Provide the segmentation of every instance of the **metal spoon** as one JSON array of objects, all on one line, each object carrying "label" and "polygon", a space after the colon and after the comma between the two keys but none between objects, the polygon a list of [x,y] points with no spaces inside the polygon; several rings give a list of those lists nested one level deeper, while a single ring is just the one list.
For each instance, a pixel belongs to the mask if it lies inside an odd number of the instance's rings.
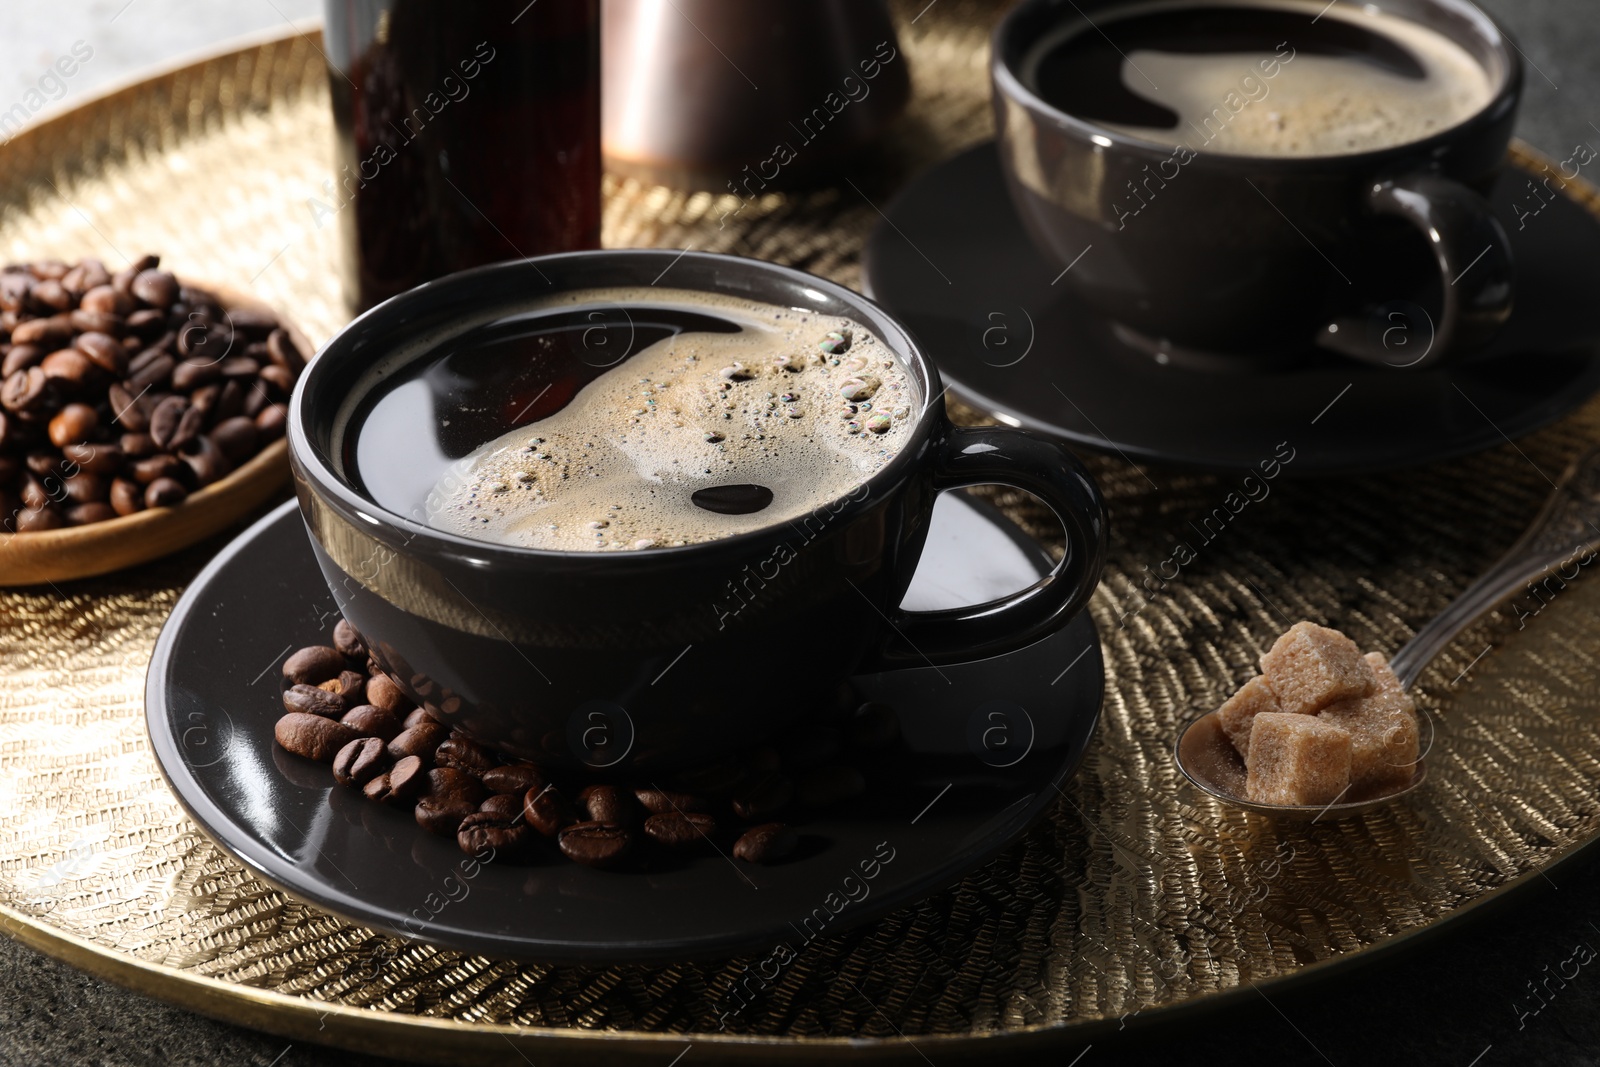
[{"label": "metal spoon", "polygon": [[[1456,636],[1513,593],[1558,570],[1580,565],[1581,556],[1600,550],[1600,445],[1579,455],[1564,472],[1537,517],[1518,541],[1486,572],[1439,614],[1418,630],[1412,639],[1391,658],[1391,667],[1404,687],[1411,690],[1424,669]],[[1377,796],[1346,795],[1331,805],[1272,805],[1244,799],[1245,772],[1243,762],[1221,728],[1215,710],[1196,719],[1181,731],[1175,747],[1176,764],[1188,780],[1203,792],[1233,807],[1279,817],[1314,820],[1355,815],[1406,796],[1426,779],[1426,766],[1419,760],[1412,780],[1400,789]]]}]

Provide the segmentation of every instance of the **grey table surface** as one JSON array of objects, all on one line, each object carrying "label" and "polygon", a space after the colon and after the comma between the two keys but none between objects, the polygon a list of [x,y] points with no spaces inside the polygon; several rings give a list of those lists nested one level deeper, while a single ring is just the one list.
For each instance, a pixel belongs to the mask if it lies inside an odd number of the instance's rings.
[{"label": "grey table surface", "polygon": [[[1529,989],[1583,943],[1600,946],[1600,862],[1585,862],[1400,956],[1253,1006],[1213,1013],[1202,1022],[1131,1030],[1088,1046],[1066,1044],[1049,1062],[1085,1067],[1102,1064],[1282,1062],[1346,1065],[1418,1063],[1482,1067],[1526,1063],[1555,1065],[1600,1064],[1600,977],[1586,971],[1558,989],[1536,1016],[1518,1016]],[[0,1065],[260,1065],[264,1067],[363,1066],[389,1062],[276,1038],[199,1016],[135,995],[0,937]],[[94,52],[40,116],[98,88],[234,37],[319,15],[320,0],[67,0],[30,4],[10,0],[0,8],[0,114],[37,87],[53,62],[81,41]],[[1600,7],[1592,0],[1481,0],[1515,34],[1529,66],[1520,135],[1547,154],[1566,159],[1580,142],[1600,148]]]}]

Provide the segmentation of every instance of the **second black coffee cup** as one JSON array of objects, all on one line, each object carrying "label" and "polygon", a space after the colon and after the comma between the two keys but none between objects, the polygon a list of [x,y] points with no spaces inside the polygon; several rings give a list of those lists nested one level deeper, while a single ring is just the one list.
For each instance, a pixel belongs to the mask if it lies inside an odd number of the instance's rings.
[{"label": "second black coffee cup", "polygon": [[[1063,270],[1058,283],[1117,324],[1125,339],[1159,356],[1276,353],[1299,359],[1315,345],[1390,366],[1426,367],[1485,345],[1509,317],[1514,296],[1510,244],[1483,197],[1505,157],[1523,81],[1518,55],[1494,20],[1465,0],[1393,0],[1381,6],[1292,0],[1218,0],[1130,4],[1116,0],[1024,0],[996,28],[991,66],[1000,151],[1011,195],[1026,230]],[[1314,143],[1319,132],[1374,101],[1375,126],[1336,144]],[[1398,305],[1409,337],[1426,339],[1398,349],[1387,344]],[[1348,64],[1362,99],[1345,99],[1333,79]],[[1449,85],[1450,67],[1420,53],[1429,47],[1457,63],[1462,85]],[[1178,87],[1188,92],[1187,108],[1162,106]]]},{"label": "second black coffee cup", "polygon": [[[377,665],[436,718],[517,756],[598,770],[681,766],[737,750],[839,707],[839,687],[854,671],[933,666],[999,655],[1056,632],[1085,607],[1104,565],[1105,507],[1091,478],[1065,447],[1008,428],[956,428],[946,416],[937,372],[902,326],[870,301],[829,281],[773,264],[721,255],[640,250],[567,254],[479,268],[424,285],[381,304],[343,329],[307,368],[292,400],[288,437],[298,496],[319,564],[342,612],[363,636]],[[475,330],[515,321],[541,296],[646,286],[661,285],[853,320],[868,329],[901,361],[916,395],[898,451],[856,485],[801,517],[698,543],[615,551],[538,549],[460,536],[432,525],[426,512],[384,503],[359,470],[357,416],[377,376],[393,381]],[[1023,488],[1055,510],[1069,536],[1065,557],[1048,578],[1003,601],[944,612],[907,612],[900,607],[926,538],[934,499],[942,491],[988,482]],[[489,389],[450,379],[416,405],[398,437],[374,443],[405,455],[412,435],[443,439],[473,421],[484,441],[530,421],[550,396],[569,397],[638,347],[644,326],[623,305],[577,303],[562,312],[581,326],[583,346],[570,353],[537,344],[508,347]]]}]

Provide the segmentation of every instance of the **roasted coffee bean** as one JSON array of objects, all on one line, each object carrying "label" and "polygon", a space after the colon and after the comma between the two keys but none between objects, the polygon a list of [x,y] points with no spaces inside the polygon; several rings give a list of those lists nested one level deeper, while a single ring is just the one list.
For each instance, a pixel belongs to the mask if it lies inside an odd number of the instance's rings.
[{"label": "roasted coffee bean", "polygon": [[834,765],[810,770],[797,780],[795,791],[799,803],[812,808],[825,807],[858,796],[865,791],[865,781],[860,771],[853,767],[841,765]]},{"label": "roasted coffee bean", "polygon": [[48,318],[36,318],[19,323],[11,332],[11,341],[16,344],[24,344],[37,345],[51,352],[70,340],[72,332],[70,321],[64,318],[52,316]]},{"label": "roasted coffee bean", "polygon": [[651,840],[671,848],[690,848],[708,843],[716,828],[716,821],[711,815],[701,812],[674,812],[649,816],[644,822],[644,832]]},{"label": "roasted coffee bean", "polygon": [[[194,437],[181,446],[181,459],[192,471],[196,484],[201,487],[212,484],[231,473],[232,466],[217,445],[207,437]],[[190,409],[189,415],[198,415],[198,409]]]},{"label": "roasted coffee bean", "polygon": [[180,431],[181,422],[190,405],[189,399],[178,395],[171,395],[161,401],[152,411],[149,431],[158,448],[165,451],[174,448]]},{"label": "roasted coffee bean", "polygon": [[63,276],[62,283],[76,296],[81,298],[87,291],[109,284],[110,275],[102,262],[94,257],[86,257],[73,267]]},{"label": "roasted coffee bean", "polygon": [[349,659],[358,660],[365,660],[367,653],[358,633],[348,621],[341,619],[335,626],[333,633],[333,646]]},{"label": "roasted coffee bean", "polygon": [[60,259],[40,259],[28,265],[28,269],[39,279],[45,279],[58,280],[66,275],[70,267]]},{"label": "roasted coffee bean", "polygon": [[647,811],[657,814],[684,812],[705,812],[710,810],[710,802],[705,798],[688,793],[652,788],[637,788],[634,795],[638,801]]},{"label": "roasted coffee bean", "polygon": [[788,806],[794,796],[794,785],[791,779],[781,774],[772,774],[735,797],[732,802],[732,807],[739,818],[748,822],[759,822],[779,813]]},{"label": "roasted coffee bean", "polygon": [[37,410],[49,402],[50,381],[40,367],[34,366],[19,370],[8,376],[0,387],[0,405],[13,412],[25,412]]},{"label": "roasted coffee bean", "polygon": [[632,854],[634,839],[630,830],[620,825],[591,821],[570,824],[561,830],[557,839],[560,851],[570,859],[584,865],[601,869],[614,869],[625,865]]},{"label": "roasted coffee bean", "polygon": [[305,367],[305,359],[286,331],[274,328],[267,338],[266,344],[269,357],[272,363],[288,373],[292,389],[292,381]]},{"label": "roasted coffee bean", "polygon": [[467,738],[452,734],[438,746],[434,758],[437,766],[457,768],[475,776],[480,776],[496,764],[488,750]]},{"label": "roasted coffee bean", "polygon": [[172,384],[175,389],[187,392],[219,381],[222,377],[222,370],[216,362],[198,358],[190,358],[176,365],[172,374]]},{"label": "roasted coffee bean", "polygon": [[207,416],[214,426],[228,420],[242,415],[244,406],[245,390],[240,381],[229,380],[222,383],[218,398]]},{"label": "roasted coffee bean", "polygon": [[81,471],[75,475],[65,479],[64,486],[66,501],[75,504],[88,504],[105,502],[110,484],[101,476]]},{"label": "roasted coffee bean", "polygon": [[290,655],[282,666],[282,676],[294,684],[317,685],[327,680],[337,678],[346,668],[344,657],[334,647],[323,645],[315,645],[301,648]]},{"label": "roasted coffee bean", "polygon": [[495,794],[515,795],[519,804],[529,791],[542,789],[547,784],[543,773],[536,767],[524,763],[494,767],[484,772],[481,779],[485,787]]},{"label": "roasted coffee bean", "polygon": [[354,730],[330,718],[297,712],[291,712],[278,719],[274,733],[277,743],[290,753],[321,762],[331,762],[340,749],[359,736]]},{"label": "roasted coffee bean", "polygon": [[577,796],[578,803],[587,814],[589,820],[597,822],[628,826],[634,823],[637,812],[635,798],[629,793],[614,785],[599,784],[586,787]]},{"label": "roasted coffee bean", "polygon": [[15,530],[20,533],[38,532],[48,530],[58,529],[66,525],[66,520],[55,508],[48,506],[37,508],[27,508],[17,514],[15,520]]},{"label": "roasted coffee bean", "polygon": [[782,755],[785,763],[790,769],[801,770],[823,765],[835,759],[842,750],[842,734],[830,725],[804,728],[790,732],[775,746]]},{"label": "roasted coffee bean", "polygon": [[79,390],[85,387],[99,372],[95,364],[77,348],[63,348],[47,354],[38,366],[47,377],[58,381],[71,390]]},{"label": "roasted coffee bean", "polygon": [[367,685],[367,699],[371,703],[397,713],[402,713],[412,707],[412,703],[388,676],[381,674],[374,674],[369,679]]},{"label": "roasted coffee bean", "polygon": [[221,389],[220,383],[213,383],[196,388],[189,396],[192,408],[199,410],[207,422],[213,422],[211,413],[220,395]]},{"label": "roasted coffee bean", "polygon": [[279,320],[275,314],[264,308],[240,307],[230,309],[229,316],[236,331],[240,331],[253,335],[264,335],[279,327]]},{"label": "roasted coffee bean", "polygon": [[293,378],[287,370],[274,364],[269,364],[261,369],[258,378],[274,402],[281,403],[287,400],[293,388]]},{"label": "roasted coffee bean", "polygon": [[32,301],[47,313],[68,310],[74,303],[72,295],[59,281],[48,279],[39,282],[32,289],[30,296]]},{"label": "roasted coffee bean", "polygon": [[0,276],[0,307],[7,311],[15,312],[22,309],[36,280],[30,274],[8,271]]},{"label": "roasted coffee bean", "polygon": [[416,754],[397,759],[389,772],[391,787],[395,796],[400,799],[413,800],[423,795],[429,784],[428,769],[424,759]]},{"label": "roasted coffee bean", "polygon": [[[154,309],[139,309],[126,313],[125,328],[146,342],[158,337],[165,332],[165,316],[161,311]],[[133,306],[130,299],[129,306]]]},{"label": "roasted coffee bean", "polygon": [[[50,506],[55,502],[51,493],[37,477],[30,475],[24,477],[22,484],[20,495],[24,505],[31,509],[42,509]],[[57,479],[52,478],[52,485],[59,483]]]},{"label": "roasted coffee bean", "polygon": [[136,481],[148,485],[160,479],[175,479],[185,471],[185,467],[177,457],[164,453],[159,453],[133,462],[131,471]]},{"label": "roasted coffee bean", "polygon": [[340,673],[337,679],[329,681],[336,682],[338,694],[345,699],[347,703],[353,706],[366,702],[365,691],[367,680],[366,675],[358,671],[346,669]]},{"label": "roasted coffee bean", "polygon": [[142,366],[131,365],[126,385],[136,393],[162,386],[169,381],[172,371],[177,363],[169,354],[159,353]]},{"label": "roasted coffee bean", "polygon": [[748,862],[763,864],[777,862],[793,854],[800,840],[793,830],[783,823],[773,822],[751,828],[738,838],[733,847],[733,856]]},{"label": "roasted coffee bean", "polygon": [[382,773],[367,782],[363,789],[363,794],[366,799],[374,802],[397,806],[404,803],[403,799],[395,796],[392,786],[390,773]]},{"label": "roasted coffee bean", "polygon": [[158,451],[152,438],[147,433],[126,433],[121,435],[119,442],[120,447],[125,457],[131,460],[138,460],[154,455]]},{"label": "roasted coffee bean", "polygon": [[308,684],[301,683],[293,685],[283,692],[283,704],[287,711],[314,714],[339,720],[351,706],[336,694]]},{"label": "roasted coffee bean", "polygon": [[145,505],[150,508],[161,507],[174,507],[183,502],[188,496],[188,490],[182,483],[171,477],[158,477],[147,486],[144,497]]},{"label": "roasted coffee bean", "polygon": [[403,723],[406,729],[423,724],[438,724],[425,707],[414,707],[405,716]]},{"label": "roasted coffee bean", "polygon": [[479,811],[495,814],[507,820],[514,820],[521,825],[523,821],[523,797],[507,794],[492,794],[480,803]]},{"label": "roasted coffee bean", "polygon": [[[139,401],[141,397],[122,383],[113,383],[108,390],[108,403],[113,421],[121,428],[145,436],[142,432],[148,428],[148,413]],[[131,455],[135,455],[127,447],[124,441],[124,448]]]},{"label": "roasted coffee bean", "polygon": [[466,817],[477,813],[477,806],[473,802],[448,796],[438,797],[429,795],[420,799],[415,806],[415,819],[423,829],[441,836],[451,836],[455,834]]},{"label": "roasted coffee bean", "polygon": [[112,483],[109,495],[110,504],[119,516],[130,515],[144,509],[144,488],[137,483],[124,478],[117,478]]},{"label": "roasted coffee bean", "polygon": [[274,404],[262,409],[256,416],[254,421],[259,435],[262,442],[271,442],[283,436],[287,419],[287,408],[281,404]]},{"label": "roasted coffee bean", "polygon": [[568,801],[556,786],[548,784],[536,789],[530,789],[525,796],[524,815],[526,822],[536,831],[546,837],[554,837],[565,826],[575,821],[575,816]]},{"label": "roasted coffee bean", "polygon": [[362,737],[350,742],[340,749],[333,761],[333,776],[340,785],[359,786],[388,769],[389,761],[383,741],[375,737]]},{"label": "roasted coffee bean", "polygon": [[118,293],[107,281],[92,288],[84,293],[80,302],[80,309],[100,314],[128,315],[134,309],[134,304],[128,296]]},{"label": "roasted coffee bean", "polygon": [[82,333],[99,333],[115,336],[120,335],[126,328],[125,320],[121,316],[109,314],[103,314],[86,311],[79,308],[68,313],[68,320],[73,330]]},{"label": "roasted coffee bean", "polygon": [[260,366],[255,360],[245,356],[232,356],[221,361],[219,368],[221,375],[228,379],[239,379],[247,381],[254,378],[260,370]]},{"label": "roasted coffee bean", "polygon": [[37,365],[42,359],[45,353],[43,349],[35,345],[14,344],[6,351],[3,361],[0,361],[0,377],[9,377],[16,371]]},{"label": "roasted coffee bean", "polygon": [[64,516],[68,524],[74,526],[87,525],[118,517],[117,513],[109,504],[101,502],[89,502],[76,504],[66,509]]},{"label": "roasted coffee bean", "polygon": [[97,426],[98,420],[94,407],[81,403],[69,403],[52,417],[48,426],[48,435],[51,443],[61,448],[87,441]]},{"label": "roasted coffee bean", "polygon": [[365,735],[379,738],[386,744],[394,739],[403,729],[401,721],[393,712],[368,704],[362,704],[352,708],[341,717],[340,721]]},{"label": "roasted coffee bean", "polygon": [[483,801],[490,794],[477,777],[458,768],[436,766],[428,772],[428,786],[423,794],[428,796],[461,798],[471,801],[475,806]]},{"label": "roasted coffee bean", "polygon": [[448,729],[438,723],[428,722],[407,727],[389,743],[389,751],[397,760],[409,755],[418,755],[431,764],[435,751],[448,735]]},{"label": "roasted coffee bean", "polygon": [[140,272],[133,278],[129,286],[131,295],[148,305],[160,308],[170,307],[178,297],[179,283],[171,273],[155,269],[148,269]]},{"label": "roasted coffee bean", "polygon": [[480,811],[463,818],[456,834],[458,846],[465,852],[484,861],[516,862],[526,858],[534,842],[533,832],[517,817],[507,817],[494,812]]},{"label": "roasted coffee bean", "polygon": [[123,452],[118,445],[103,442],[91,444],[87,443],[70,444],[62,448],[66,459],[75,464],[81,471],[92,474],[105,476],[114,474],[122,468],[124,460]]},{"label": "roasted coffee bean", "polygon": [[82,333],[74,339],[73,346],[104,372],[113,375],[120,376],[128,371],[128,356],[122,344],[106,333],[90,331]]},{"label": "roasted coffee bean", "polygon": [[251,384],[246,393],[242,413],[253,420],[270,405],[271,401],[261,383],[257,380]]},{"label": "roasted coffee bean", "polygon": [[164,357],[171,358],[176,335],[171,332],[164,332],[151,343],[131,357],[129,365],[129,373],[138,373],[156,361]]}]

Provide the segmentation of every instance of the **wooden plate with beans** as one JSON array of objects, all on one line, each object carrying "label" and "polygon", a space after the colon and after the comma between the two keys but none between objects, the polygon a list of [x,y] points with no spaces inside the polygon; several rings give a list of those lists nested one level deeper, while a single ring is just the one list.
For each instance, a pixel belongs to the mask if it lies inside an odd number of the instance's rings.
[{"label": "wooden plate with beans", "polygon": [[71,265],[47,260],[0,269],[0,432],[0,586],[26,586],[105,574],[167,555],[221,531],[278,494],[288,477],[283,427],[289,393],[312,348],[305,335],[258,300],[228,287],[179,281],[148,255],[125,270],[113,273],[93,259]]}]

